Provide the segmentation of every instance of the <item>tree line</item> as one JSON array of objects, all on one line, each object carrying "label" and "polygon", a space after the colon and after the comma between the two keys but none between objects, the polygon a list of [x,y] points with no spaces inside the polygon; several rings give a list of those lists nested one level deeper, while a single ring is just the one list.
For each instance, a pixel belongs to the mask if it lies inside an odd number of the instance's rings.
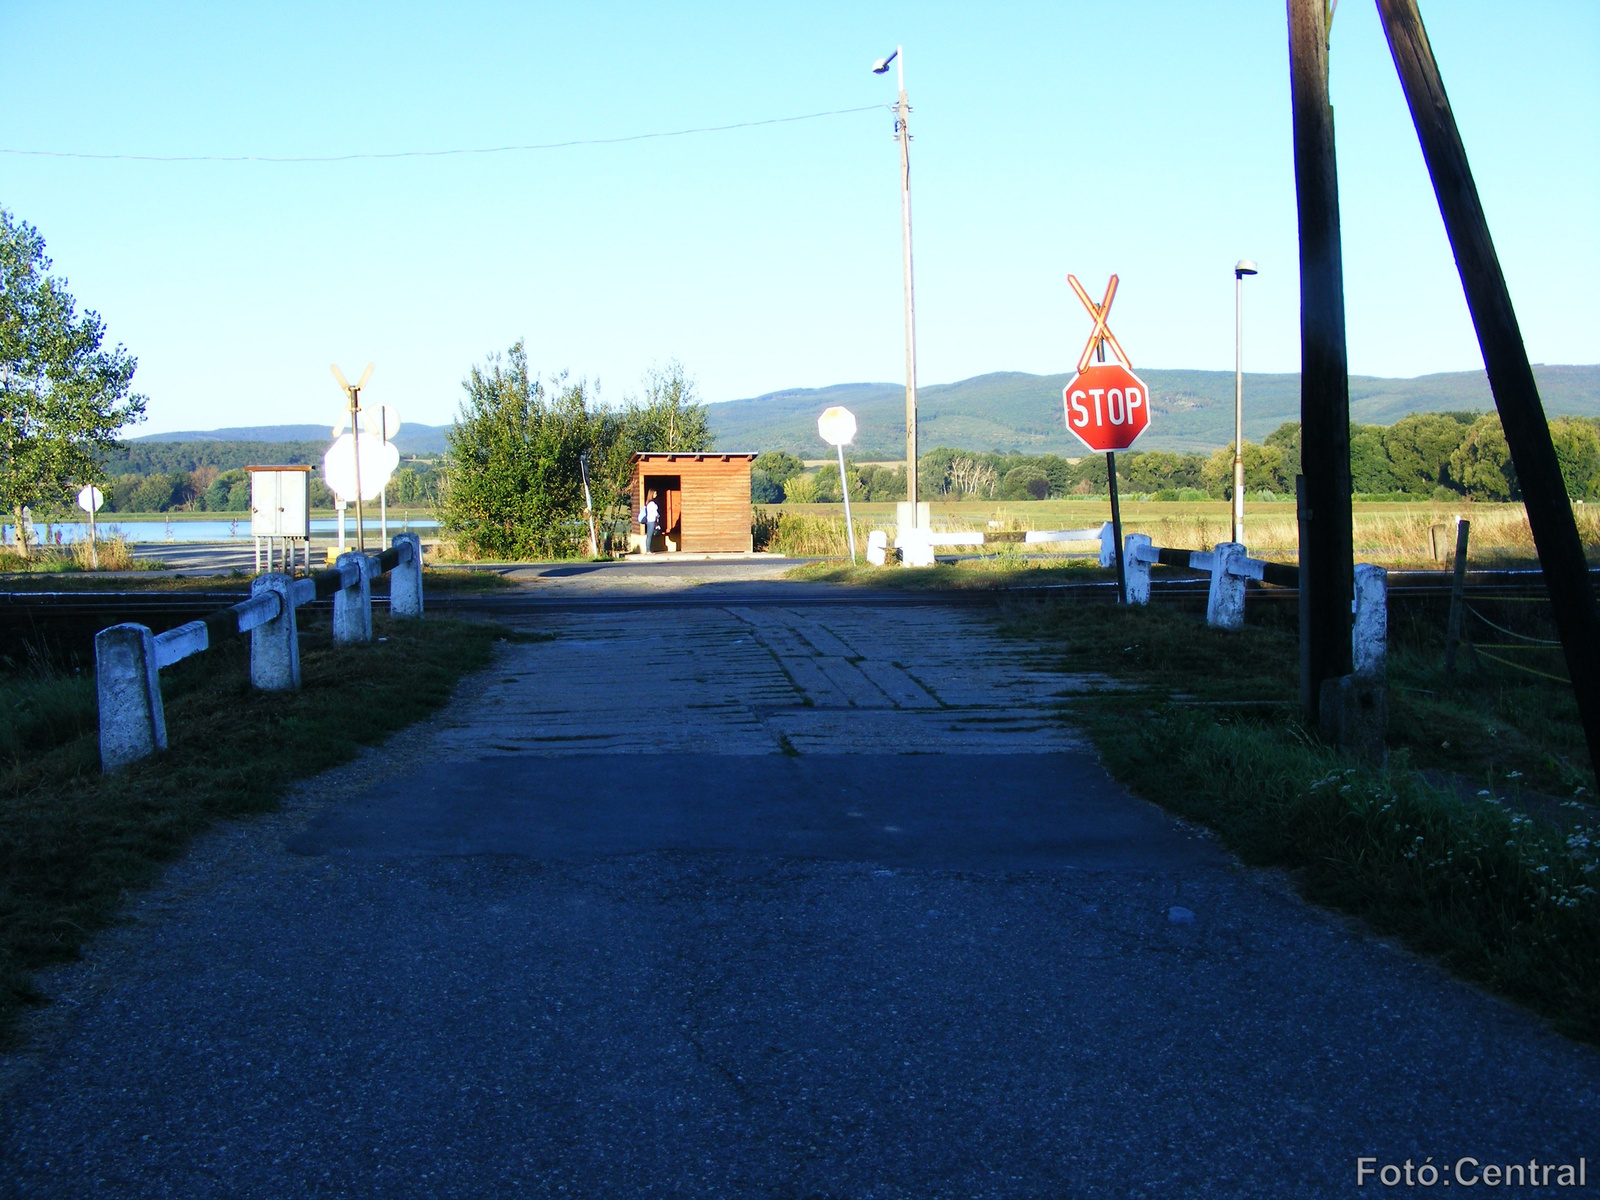
[{"label": "tree line", "polygon": [[[1498,414],[1447,412],[1410,415],[1389,426],[1350,426],[1352,494],[1372,498],[1503,501],[1522,498]],[[1004,454],[939,447],[921,456],[918,465],[919,495],[929,498],[1022,501],[1108,493],[1106,457],[1094,453],[1073,461],[1058,455]],[[1211,452],[1130,451],[1117,454],[1118,490],[1159,500],[1231,499],[1233,488],[1233,444]],[[752,474],[752,499],[758,503],[827,503],[841,500],[837,465],[828,464],[809,474],[796,456],[780,452],[758,456]],[[1569,498],[1584,501],[1600,497],[1600,418],[1558,417],[1548,423]],[[1300,425],[1288,421],[1259,443],[1244,442],[1243,463],[1247,495],[1290,497],[1301,468]],[[867,501],[905,499],[905,468],[847,462],[846,475],[852,498]]]}]

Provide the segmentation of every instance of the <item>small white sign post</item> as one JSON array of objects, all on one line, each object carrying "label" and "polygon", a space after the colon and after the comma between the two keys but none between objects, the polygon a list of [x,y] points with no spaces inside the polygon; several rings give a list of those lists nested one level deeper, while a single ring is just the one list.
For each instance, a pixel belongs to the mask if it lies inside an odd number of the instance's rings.
[{"label": "small white sign post", "polygon": [[103,493],[92,484],[86,486],[78,492],[77,501],[79,506],[89,513],[89,532],[91,569],[98,569],[96,530],[96,513],[103,504]]},{"label": "small white sign post", "polygon": [[838,453],[838,461],[851,561],[853,566],[856,562],[856,553],[850,509],[843,451],[843,446],[852,441],[857,431],[856,417],[848,410],[840,406],[833,406],[823,412],[818,420],[818,430],[824,441],[835,446]]}]

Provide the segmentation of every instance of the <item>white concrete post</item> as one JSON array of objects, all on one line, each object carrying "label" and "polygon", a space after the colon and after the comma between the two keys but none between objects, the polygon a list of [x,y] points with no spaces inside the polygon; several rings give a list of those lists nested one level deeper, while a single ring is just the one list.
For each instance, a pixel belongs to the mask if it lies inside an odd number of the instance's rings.
[{"label": "white concrete post", "polygon": [[301,675],[294,601],[294,580],[287,574],[270,574],[257,577],[252,583],[252,597],[268,593],[277,593],[281,607],[278,617],[250,630],[251,644],[250,673],[252,686],[260,690],[297,690],[301,684]]},{"label": "white concrete post", "polygon": [[1212,574],[1207,607],[1207,622],[1209,626],[1235,631],[1242,627],[1244,619],[1246,579],[1228,570],[1233,562],[1248,557],[1244,544],[1227,542],[1216,545],[1212,555]]},{"label": "white concrete post", "polygon": [[1369,564],[1356,564],[1354,578],[1352,649],[1353,670],[1356,675],[1382,677],[1385,672],[1387,634],[1386,569]]},{"label": "white concrete post", "polygon": [[1116,552],[1114,524],[1108,521],[1102,525],[1100,532],[1101,549],[1099,559],[1099,565],[1103,568],[1108,568],[1116,566]]},{"label": "white concrete post", "polygon": [[879,529],[869,531],[865,556],[870,565],[883,566],[887,560],[887,536],[886,531]]},{"label": "white concrete post", "polygon": [[101,630],[95,640],[100,754],[103,772],[108,773],[167,748],[167,739],[153,636],[147,627],[129,622]]},{"label": "white concrete post", "polygon": [[402,562],[391,571],[390,584],[390,612],[392,617],[423,617],[422,551],[419,535],[407,532],[394,535],[391,545],[395,547],[410,546],[409,560],[402,552]]},{"label": "white concrete post", "polygon": [[369,643],[373,637],[371,611],[371,568],[367,556],[357,551],[350,551],[338,556],[335,566],[343,573],[345,584],[333,597],[333,639],[336,644]]},{"label": "white concrete post", "polygon": [[1145,605],[1149,603],[1151,586],[1151,561],[1138,552],[1152,547],[1152,540],[1147,534],[1131,533],[1126,536],[1124,558],[1127,602],[1132,605]]}]

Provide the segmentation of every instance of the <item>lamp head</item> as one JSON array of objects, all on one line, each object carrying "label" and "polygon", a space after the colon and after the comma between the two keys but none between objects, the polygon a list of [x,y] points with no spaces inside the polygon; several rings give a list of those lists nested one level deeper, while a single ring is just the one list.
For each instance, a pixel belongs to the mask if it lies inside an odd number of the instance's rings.
[{"label": "lamp head", "polygon": [[873,73],[882,75],[887,72],[890,66],[899,53],[898,49],[885,57],[876,61],[872,67]]},{"label": "lamp head", "polygon": [[1245,276],[1256,275],[1258,272],[1257,264],[1252,260],[1245,259],[1240,261],[1236,264],[1235,271],[1236,278],[1241,278]]}]

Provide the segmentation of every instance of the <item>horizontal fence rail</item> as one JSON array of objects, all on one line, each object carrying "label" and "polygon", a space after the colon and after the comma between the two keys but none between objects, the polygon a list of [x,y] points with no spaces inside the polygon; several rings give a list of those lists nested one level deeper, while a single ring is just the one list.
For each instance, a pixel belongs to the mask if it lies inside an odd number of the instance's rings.
[{"label": "horizontal fence rail", "polygon": [[[1151,566],[1158,565],[1210,573],[1207,603],[1207,624],[1235,631],[1243,626],[1248,580],[1279,587],[1298,589],[1301,575],[1298,566],[1250,558],[1244,545],[1237,543],[1221,543],[1208,552],[1155,546],[1146,534],[1128,534],[1124,546],[1128,603],[1147,605],[1151,592]],[[1356,564],[1352,606],[1352,649],[1355,675],[1366,677],[1383,675],[1387,636],[1387,570],[1371,564]]]},{"label": "horizontal fence rail", "polygon": [[160,670],[238,636],[251,636],[250,674],[252,686],[267,691],[296,690],[301,685],[296,610],[307,603],[332,598],[334,643],[352,645],[372,641],[372,580],[390,573],[390,612],[394,617],[423,617],[422,549],[416,533],[401,533],[382,554],[345,553],[331,568],[299,580],[283,574],[264,574],[253,579],[251,597],[156,635],[144,624],[125,622],[102,629],[95,639],[101,766],[108,773],[167,748],[167,734],[159,681]]}]

